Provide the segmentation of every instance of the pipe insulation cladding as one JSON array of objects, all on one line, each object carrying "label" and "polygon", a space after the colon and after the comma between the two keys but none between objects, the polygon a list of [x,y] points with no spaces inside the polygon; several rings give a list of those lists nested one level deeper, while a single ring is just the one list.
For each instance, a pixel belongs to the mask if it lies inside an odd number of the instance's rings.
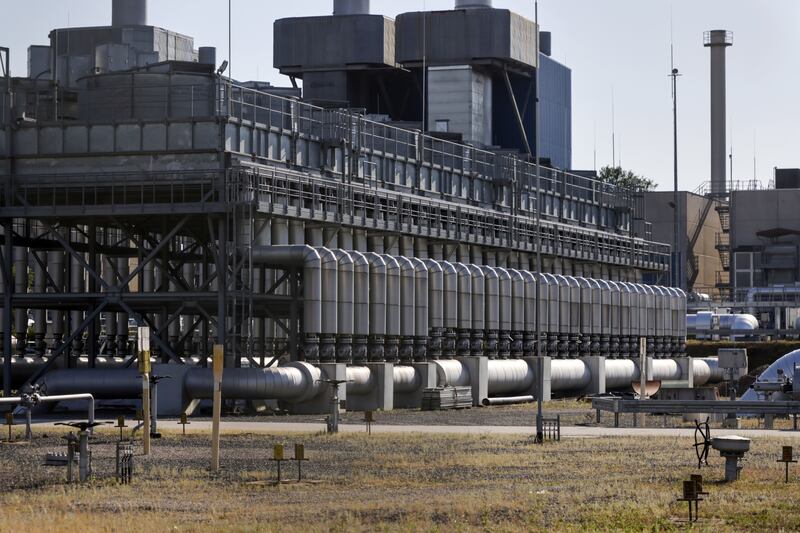
[{"label": "pipe insulation cladding", "polygon": [[[244,400],[260,400],[269,399],[302,402],[316,397],[322,391],[318,381],[321,377],[320,369],[309,364],[300,362],[293,362],[281,367],[261,369],[253,368],[229,368],[224,371],[222,385],[222,398]],[[187,372],[184,385],[187,394],[194,399],[211,399],[213,394],[213,374],[211,369],[201,368],[193,368]]]},{"label": "pipe insulation cladding", "polygon": [[113,0],[112,5],[112,26],[118,27],[123,26],[147,26],[148,4],[150,0]]}]

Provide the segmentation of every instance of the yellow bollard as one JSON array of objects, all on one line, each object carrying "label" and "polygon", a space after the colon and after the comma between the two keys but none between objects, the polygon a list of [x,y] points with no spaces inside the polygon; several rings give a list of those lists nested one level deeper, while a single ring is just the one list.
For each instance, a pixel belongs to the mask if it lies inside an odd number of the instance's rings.
[{"label": "yellow bollard", "polygon": [[224,346],[220,345],[215,345],[213,350],[213,385],[214,389],[213,394],[212,444],[212,472],[218,472],[220,467],[220,426],[222,395],[221,391],[224,362]]}]

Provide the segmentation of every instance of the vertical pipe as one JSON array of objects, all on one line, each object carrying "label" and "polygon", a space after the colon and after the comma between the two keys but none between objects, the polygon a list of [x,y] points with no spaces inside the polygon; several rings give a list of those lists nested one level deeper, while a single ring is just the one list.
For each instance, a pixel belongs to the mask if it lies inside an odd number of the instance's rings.
[{"label": "vertical pipe", "polygon": [[[84,276],[84,269],[76,257],[70,258],[70,291],[74,294],[82,294],[86,292]],[[76,328],[84,321],[84,315],[83,311],[77,309],[70,312],[70,328]],[[79,355],[85,346],[82,340],[83,335],[79,335],[74,341],[73,346],[75,353]],[[81,243],[85,242],[85,238],[80,231],[73,232],[73,242],[77,243]],[[34,284],[38,283],[36,279],[39,275],[38,269],[34,268]]]},{"label": "vertical pipe", "polygon": [[[28,292],[28,252],[26,248],[22,247],[14,247],[14,294],[24,294]],[[24,356],[27,342],[27,310],[21,308],[14,310],[15,324],[15,329],[17,341],[17,352]]]},{"label": "vertical pipe", "polygon": [[4,299],[3,314],[3,349],[4,361],[3,384],[4,396],[11,397],[12,346],[12,303],[13,285],[12,276],[13,250],[12,246],[13,238],[13,220],[7,219],[4,224],[4,228],[3,279],[3,295]]}]

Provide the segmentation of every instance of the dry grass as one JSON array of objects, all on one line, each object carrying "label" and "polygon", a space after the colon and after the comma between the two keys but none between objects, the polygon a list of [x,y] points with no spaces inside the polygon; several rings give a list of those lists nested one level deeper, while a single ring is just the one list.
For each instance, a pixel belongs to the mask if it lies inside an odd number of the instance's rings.
[{"label": "dry grass", "polygon": [[[137,477],[132,486],[119,486],[108,479],[108,468],[99,473],[102,478],[80,488],[56,484],[60,472],[33,466],[30,488],[0,495],[0,531],[34,530],[39,531],[273,531],[280,532],[353,531],[391,531],[652,530],[685,529],[685,506],[676,502],[681,480],[694,473],[692,441],[678,438],[644,439],[574,439],[541,447],[521,438],[412,435],[272,436],[224,436],[222,473],[215,477],[204,469],[208,459],[207,436],[169,437],[155,445],[153,458],[139,460]],[[727,531],[800,530],[800,480],[786,486],[782,482],[782,466],[775,463],[781,447],[791,439],[756,439],[740,482],[729,486],[713,482],[722,476],[722,459],[712,453],[712,467],[703,471],[712,493],[701,506],[700,530]],[[267,486],[247,483],[270,478],[273,466],[267,461],[273,442],[290,443],[304,441],[311,461],[304,470],[322,484]],[[2,480],[20,471],[13,464],[24,454],[41,456],[58,442],[52,439],[44,445],[0,449]],[[111,445],[96,446],[96,471],[111,462]]]}]

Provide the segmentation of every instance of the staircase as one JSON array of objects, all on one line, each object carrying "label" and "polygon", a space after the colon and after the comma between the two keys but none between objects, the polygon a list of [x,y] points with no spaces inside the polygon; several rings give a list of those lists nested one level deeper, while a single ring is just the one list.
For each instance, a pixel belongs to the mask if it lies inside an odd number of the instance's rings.
[{"label": "staircase", "polygon": [[715,247],[718,251],[723,271],[717,272],[717,281],[716,286],[720,291],[721,295],[729,295],[731,290],[730,276],[731,260],[730,233],[730,204],[726,201],[722,201],[717,205],[716,210],[719,215],[721,227],[721,232],[716,235],[716,240]]}]

